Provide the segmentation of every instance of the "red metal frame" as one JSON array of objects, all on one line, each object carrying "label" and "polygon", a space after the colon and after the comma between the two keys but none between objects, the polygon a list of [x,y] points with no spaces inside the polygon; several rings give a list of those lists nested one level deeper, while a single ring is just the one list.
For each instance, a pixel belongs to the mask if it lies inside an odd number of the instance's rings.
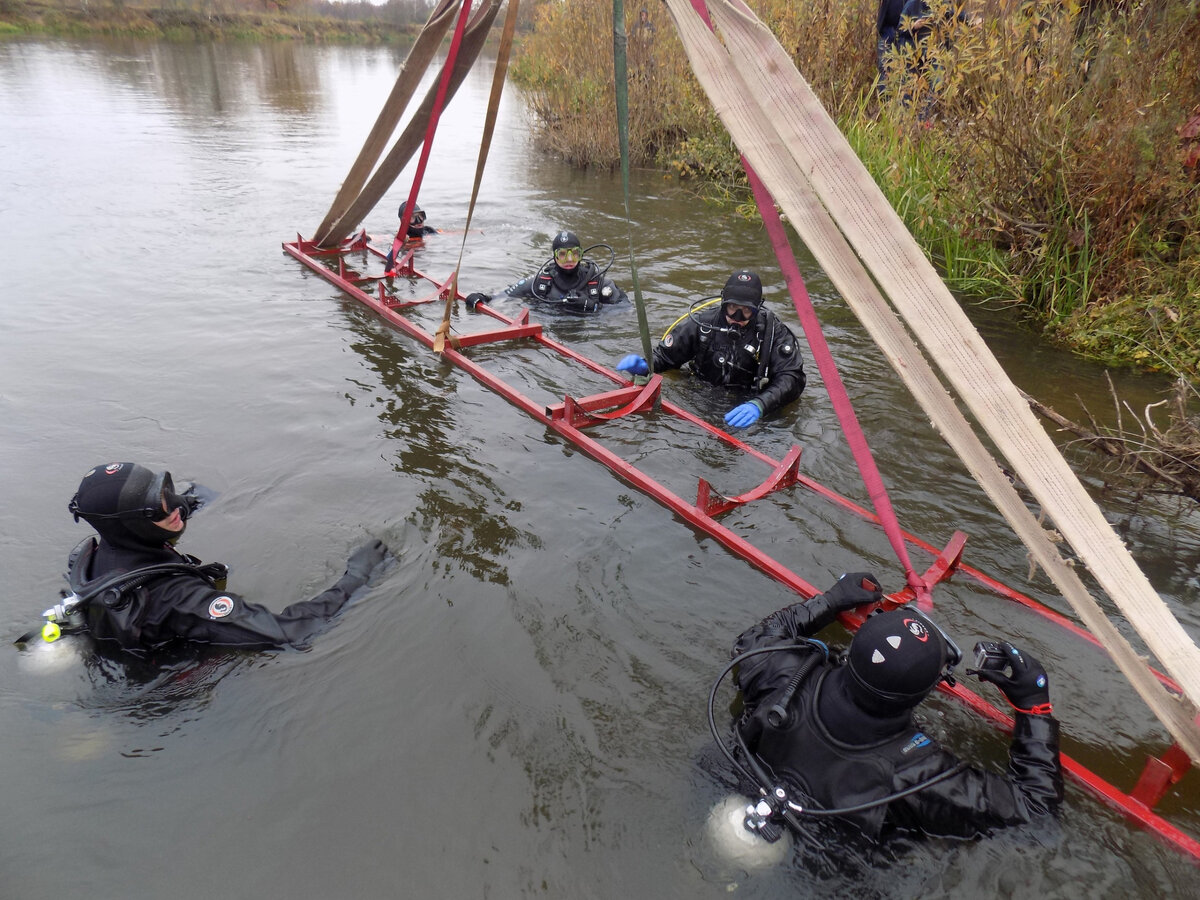
[{"label": "red metal frame", "polygon": [[[512,319],[482,303],[476,310],[500,322],[502,327],[452,337],[441,355],[566,439],[634,486],[716,540],[720,544],[807,599],[820,590],[716,521],[725,512],[789,487],[800,486],[877,525],[877,515],[799,473],[800,448],[796,445],[779,462],[661,397],[661,378],[653,375],[645,385],[630,385],[626,378],[546,336],[540,325],[530,323],[527,309]],[[701,477],[695,503],[686,501],[584,433],[584,428],[655,408],[688,422],[768,465],[772,471],[759,486],[734,498],[724,498]],[[334,249],[325,250],[297,235],[297,241],[283,244],[285,252],[432,350],[436,337],[399,312],[403,309],[448,298],[450,279],[440,282],[415,268],[410,249],[385,276],[352,275],[345,266],[345,254],[362,251],[383,259],[364,230]],[[565,397],[563,403],[543,407],[459,352],[475,345],[529,339],[621,385],[618,389],[583,398]],[[1097,797],[1116,808],[1200,862],[1200,842],[1157,815],[1152,808],[1190,768],[1190,759],[1174,744],[1160,758],[1150,757],[1135,789],[1126,794],[1066,754],[1061,755],[1064,770]],[[957,530],[942,550],[904,531],[905,541],[932,554],[935,560],[920,579],[928,589],[960,572],[1099,647],[1100,643],[1088,632],[1056,612],[962,562],[961,557],[967,536]],[[1012,718],[961,684],[941,688],[990,721],[1011,731]],[[437,287],[433,297],[402,301],[386,291],[385,280],[395,276],[423,279]],[[919,598],[912,585],[884,599],[890,608]],[[844,613],[841,621],[853,630],[863,617]],[[1154,673],[1165,686],[1178,692],[1178,685],[1164,673]],[[337,259],[336,272],[322,260]],[[377,284],[374,292],[364,291],[362,285]]]}]

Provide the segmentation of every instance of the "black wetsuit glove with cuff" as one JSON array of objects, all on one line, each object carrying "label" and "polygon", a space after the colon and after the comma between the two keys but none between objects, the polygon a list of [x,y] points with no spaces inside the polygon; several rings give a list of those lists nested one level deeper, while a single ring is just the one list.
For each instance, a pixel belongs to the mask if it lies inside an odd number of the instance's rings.
[{"label": "black wetsuit glove with cuff", "polygon": [[1047,674],[1043,666],[1036,658],[1007,642],[1001,642],[999,646],[1006,654],[1008,665],[1000,669],[967,670],[969,674],[975,674],[980,680],[989,682],[997,686],[1016,710],[1032,714],[1046,714],[1051,712]]}]

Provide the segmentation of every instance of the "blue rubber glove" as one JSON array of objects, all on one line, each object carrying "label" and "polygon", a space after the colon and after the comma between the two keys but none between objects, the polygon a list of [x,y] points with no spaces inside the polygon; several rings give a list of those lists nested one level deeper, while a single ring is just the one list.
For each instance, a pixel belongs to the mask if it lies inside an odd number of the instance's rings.
[{"label": "blue rubber glove", "polygon": [[748,401],[732,409],[725,415],[724,420],[727,425],[737,428],[746,427],[757,421],[762,414],[762,406],[756,401]]},{"label": "blue rubber glove", "polygon": [[649,367],[647,361],[637,354],[629,354],[621,359],[617,364],[616,368],[620,371],[630,372],[635,375],[645,375],[649,374]]}]

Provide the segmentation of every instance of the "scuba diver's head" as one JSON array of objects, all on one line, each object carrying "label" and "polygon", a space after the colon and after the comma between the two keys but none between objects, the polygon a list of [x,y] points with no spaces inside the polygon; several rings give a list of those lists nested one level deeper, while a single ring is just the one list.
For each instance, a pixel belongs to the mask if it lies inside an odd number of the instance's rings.
[{"label": "scuba diver's head", "polygon": [[187,499],[176,493],[170,472],[154,472],[139,464],[124,462],[97,466],[85,475],[68,507],[77,522],[82,517],[110,544],[124,548],[159,548],[167,543],[174,544],[183,534],[190,509]]},{"label": "scuba diver's head", "polygon": [[582,256],[581,242],[575,233],[566,230],[558,232],[552,242],[553,257],[555,264],[559,269],[570,272],[578,266]]},{"label": "scuba diver's head", "polygon": [[762,286],[760,276],[749,270],[743,269],[734,272],[727,281],[721,293],[722,311],[726,322],[730,327],[743,328],[752,322],[762,304]]},{"label": "scuba diver's head", "polygon": [[943,678],[949,678],[951,670],[961,656],[957,648],[938,627],[913,607],[907,606],[871,615],[857,631],[849,646],[846,685],[851,700],[862,710],[878,716],[893,716],[907,711],[918,705]]},{"label": "scuba diver's head", "polygon": [[[415,227],[423,225],[426,220],[426,213],[419,205],[414,203],[412,218],[410,223],[410,227]],[[407,200],[399,206],[398,216],[402,221],[404,218],[407,205]]]}]

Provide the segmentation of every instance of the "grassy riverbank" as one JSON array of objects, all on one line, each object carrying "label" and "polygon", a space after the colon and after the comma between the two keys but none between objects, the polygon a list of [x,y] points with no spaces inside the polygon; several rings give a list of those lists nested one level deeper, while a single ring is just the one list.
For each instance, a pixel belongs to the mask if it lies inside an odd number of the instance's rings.
[{"label": "grassy riverbank", "polygon": [[0,36],[21,34],[76,37],[98,35],[173,40],[247,39],[252,40],[295,40],[373,44],[409,42],[421,25],[388,20],[373,14],[369,4],[361,3],[363,19],[320,14],[323,8],[336,12],[332,4],[291,4],[288,10],[283,3],[270,9],[239,9],[236,3],[198,3],[194,8],[185,4],[174,4],[168,8],[130,3],[99,4],[82,0],[74,3],[51,1],[0,0]]},{"label": "grassy riverbank", "polygon": [[[790,53],[912,231],[957,290],[1014,308],[1014,312],[1040,324],[1049,337],[1083,354],[1109,362],[1200,378],[1200,23],[1196,3],[1161,0],[976,0],[967,7],[979,23],[950,20],[927,43],[927,65],[893,59],[888,92],[877,92],[875,0],[831,0],[818,4],[747,0]],[[609,166],[617,160],[611,41],[578,37],[609,34],[611,5],[588,0],[545,4],[512,74],[546,127],[539,129],[547,148],[578,164]],[[634,30],[638,4],[629,4],[631,140],[635,161],[707,180],[727,196],[745,197],[737,154],[694,79],[664,8],[651,4],[657,25],[652,36]]]}]

